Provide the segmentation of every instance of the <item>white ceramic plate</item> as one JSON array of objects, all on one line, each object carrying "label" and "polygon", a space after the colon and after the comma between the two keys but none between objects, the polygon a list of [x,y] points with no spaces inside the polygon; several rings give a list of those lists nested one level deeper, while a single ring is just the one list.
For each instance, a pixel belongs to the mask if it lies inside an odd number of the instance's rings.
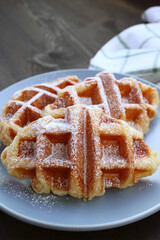
[{"label": "white ceramic plate", "polygon": [[[141,180],[139,183],[132,187],[123,190],[115,189],[106,190],[106,194],[104,196],[95,198],[91,201],[85,202],[81,200],[73,198],[69,196],[59,197],[52,194],[50,195],[38,195],[32,191],[28,180],[19,181],[13,177],[9,176],[4,166],[0,162],[0,209],[12,216],[26,222],[36,225],[48,228],[64,230],[83,231],[103,229],[112,228],[130,223],[139,220],[148,216],[159,210],[160,210],[160,169],[152,176]],[[51,81],[59,77],[70,75],[76,75],[80,78],[83,79],[90,76],[94,76],[98,71],[83,69],[78,69],[76,70],[66,70],[47,73],[35,76],[24,80],[15,84],[0,92],[0,109],[17,90],[39,83]],[[158,152],[160,158],[160,106],[157,115],[151,123],[149,131],[145,137],[145,141],[150,147]],[[119,79],[127,75],[115,74],[116,78]],[[1,151],[5,148],[1,143],[0,150]],[[144,82],[149,85],[149,83],[141,79],[138,80]],[[159,93],[160,96],[160,89],[158,89]]]}]

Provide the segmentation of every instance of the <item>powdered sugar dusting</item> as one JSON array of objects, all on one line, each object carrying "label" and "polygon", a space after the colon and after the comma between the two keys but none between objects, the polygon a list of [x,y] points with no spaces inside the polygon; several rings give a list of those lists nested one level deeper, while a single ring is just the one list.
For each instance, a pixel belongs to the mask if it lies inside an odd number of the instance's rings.
[{"label": "powdered sugar dusting", "polygon": [[[32,190],[30,181],[28,180],[24,180],[20,181],[8,175],[5,168],[0,164],[0,191],[6,195],[6,197],[14,198],[20,201],[24,201],[24,207],[27,203],[30,207],[35,207],[39,209],[39,210],[43,209],[47,210],[47,213],[55,214],[56,208],[57,205],[62,208],[63,208],[63,206],[60,200],[61,197],[58,196],[53,194],[47,194],[41,195],[43,194],[38,194]],[[65,197],[63,200],[68,201],[68,197]]]},{"label": "powdered sugar dusting", "polygon": [[53,119],[49,116],[45,116],[41,122],[41,118],[39,122],[38,120],[38,129],[41,133],[45,132],[46,133],[54,134],[54,133],[58,134],[67,133],[65,132],[70,132],[70,126],[66,121],[65,119]]},{"label": "powdered sugar dusting", "polygon": [[[60,83],[60,81],[55,82],[51,87],[51,84],[48,90],[47,91],[47,87],[45,91],[45,87],[49,85],[45,84],[41,84],[42,88],[42,89],[35,86],[26,88],[15,93],[13,97],[9,101],[3,111],[5,111],[6,108],[10,107],[11,111],[10,111],[5,115],[5,119],[7,120],[13,117],[15,113],[18,118],[18,122],[23,125],[23,123],[21,123],[23,118],[22,117],[25,113],[27,111],[28,121],[24,124],[27,125],[31,122],[42,116],[42,112],[41,108],[45,107],[47,105],[45,104],[53,103],[57,97],[55,88],[56,86],[58,87]],[[62,79],[61,83],[63,83],[65,80]],[[36,115],[36,119],[33,118],[34,115]],[[28,111],[29,108],[30,111]],[[44,85],[44,90],[43,88]],[[48,101],[49,98],[49,103]]]},{"label": "powdered sugar dusting", "polygon": [[102,161],[105,163],[110,162],[112,165],[113,168],[115,165],[125,165],[126,162],[124,158],[120,153],[120,147],[118,141],[105,141],[105,145],[103,145],[103,154]]},{"label": "powdered sugar dusting", "polygon": [[87,135],[86,130],[87,130],[86,126],[86,122],[87,114],[85,109],[84,112],[84,129],[83,142],[84,156],[84,190],[86,193],[87,187],[87,153],[86,149],[87,145]]},{"label": "powdered sugar dusting", "polygon": [[69,160],[67,145],[68,144],[58,143],[54,143],[56,144],[52,144],[52,152],[48,157],[43,160],[43,161],[45,164],[46,167],[48,163],[49,168],[50,166],[51,168],[51,164],[52,162],[56,163],[57,161],[57,164],[59,167],[62,166],[62,168],[65,161],[67,163]]},{"label": "powdered sugar dusting", "polygon": [[146,152],[147,150],[145,144],[140,140],[135,140],[134,143],[134,155],[135,159],[138,158],[142,157],[140,158],[142,158],[146,156]]},{"label": "powdered sugar dusting", "polygon": [[137,130],[138,130],[139,125],[137,125],[139,124],[132,120],[129,121],[126,122],[129,124],[130,128],[131,127]]},{"label": "powdered sugar dusting", "polygon": [[109,115],[110,115],[110,109],[108,103],[107,97],[105,93],[104,86],[103,88],[102,82],[100,78],[97,78],[97,83],[99,92],[102,100],[103,106],[104,110],[105,108],[105,113]]},{"label": "powdered sugar dusting", "polygon": [[[76,145],[77,147],[78,140],[82,141],[80,140],[82,139],[78,139],[77,135],[79,131],[80,123],[79,124],[80,118],[79,114],[80,115],[82,114],[81,111],[81,106],[79,105],[78,104],[76,108],[75,107],[73,112],[71,111],[70,110],[71,125],[72,123],[71,128],[71,134],[72,132],[71,137],[72,135],[71,140],[71,144],[73,144],[73,146],[71,148],[71,154],[73,157],[76,153],[77,148],[76,150],[75,147]],[[78,143],[81,144],[81,143],[82,142]]]},{"label": "powdered sugar dusting", "polygon": [[20,157],[23,158],[35,158],[36,152],[35,153],[36,149],[36,143],[34,141],[30,141],[24,140],[26,141],[21,141],[20,146]]},{"label": "powdered sugar dusting", "polygon": [[25,184],[25,185],[18,183],[20,184],[17,184],[11,181],[9,182],[8,180],[3,186],[3,191],[7,193],[7,195],[10,195],[16,199],[19,199],[24,201],[30,205],[30,206],[35,207],[40,209],[44,209],[43,208],[48,210],[48,213],[52,213],[52,215],[55,211],[55,203],[57,206],[58,201],[57,200],[58,197],[57,196],[53,194],[47,195],[40,195],[36,193],[32,190],[31,186]]},{"label": "powdered sugar dusting", "polygon": [[122,102],[125,104],[129,104],[129,101],[127,97],[125,96],[122,97]]},{"label": "powdered sugar dusting", "polygon": [[105,186],[106,188],[110,188],[116,185],[117,187],[120,186],[120,179],[119,178],[115,176],[115,177],[112,178],[112,180],[108,179],[105,179]]},{"label": "powdered sugar dusting", "polygon": [[70,158],[68,156],[68,152],[67,145],[66,145],[62,143],[55,143],[57,144],[53,144],[52,147],[52,156],[53,154],[54,158],[59,159],[66,159]]},{"label": "powdered sugar dusting", "polygon": [[79,100],[80,104],[91,105],[92,105],[92,99],[88,97],[79,97]]}]

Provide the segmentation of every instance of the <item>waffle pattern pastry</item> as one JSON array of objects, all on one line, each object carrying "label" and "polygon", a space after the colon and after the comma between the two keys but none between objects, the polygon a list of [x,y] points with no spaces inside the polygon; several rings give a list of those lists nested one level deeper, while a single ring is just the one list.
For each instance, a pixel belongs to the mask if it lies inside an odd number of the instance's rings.
[{"label": "waffle pattern pastry", "polygon": [[13,140],[19,130],[31,122],[36,120],[43,116],[43,110],[45,106],[54,102],[57,97],[57,92],[61,89],[65,88],[66,86],[73,85],[77,83],[82,82],[75,76],[70,76],[59,79],[52,82],[46,83],[41,84],[26,88],[23,90],[16,92],[12,98],[8,102],[4,107],[0,119],[0,138],[6,146],[10,144]]},{"label": "waffle pattern pastry", "polygon": [[84,82],[66,88],[58,92],[59,99],[58,97],[54,103],[47,106],[45,110],[47,116],[49,114],[53,116],[56,114],[55,109],[63,108],[74,105],[79,104],[91,105],[94,107],[99,107],[103,109],[106,114],[114,118],[119,119],[126,121],[129,125],[133,127],[137,130],[144,134],[148,131],[150,121],[153,119],[157,111],[159,100],[158,93],[157,89],[145,84],[141,83],[136,80],[132,78],[124,78],[120,80],[116,80],[112,73],[101,72],[95,77],[91,78],[87,78]]},{"label": "waffle pattern pastry", "polygon": [[114,187],[119,188],[125,188],[134,184],[142,177],[148,176],[154,173],[160,163],[160,161],[155,151],[153,151],[143,142],[142,135],[137,131],[129,126],[126,122],[109,117],[99,108],[94,108],[82,105],[76,105],[62,110],[64,111],[57,110],[56,119],[50,116],[46,116],[30,124],[26,127],[20,130],[12,143],[2,152],[2,162],[7,168],[9,174],[19,179],[23,179],[27,178],[31,179],[33,189],[39,193],[48,193],[51,191],[56,194],[61,195],[69,194],[77,198],[92,199],[93,197],[103,195],[106,188]]}]

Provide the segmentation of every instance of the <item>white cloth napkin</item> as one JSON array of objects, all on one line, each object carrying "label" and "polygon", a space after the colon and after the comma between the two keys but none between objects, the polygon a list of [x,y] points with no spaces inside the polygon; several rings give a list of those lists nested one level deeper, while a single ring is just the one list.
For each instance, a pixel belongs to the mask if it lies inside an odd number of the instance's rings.
[{"label": "white cloth napkin", "polygon": [[108,42],[104,45],[90,61],[90,65],[89,68],[92,69],[103,70],[130,74],[142,77],[152,82],[156,83],[160,82],[160,6],[147,9],[142,15],[142,20],[151,22],[146,24],[141,24],[133,26],[123,31]]}]

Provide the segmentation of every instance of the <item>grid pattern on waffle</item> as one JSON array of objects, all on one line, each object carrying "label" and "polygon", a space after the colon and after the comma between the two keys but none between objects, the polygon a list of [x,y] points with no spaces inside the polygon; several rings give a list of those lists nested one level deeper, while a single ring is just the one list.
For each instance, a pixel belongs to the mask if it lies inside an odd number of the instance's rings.
[{"label": "grid pattern on waffle", "polygon": [[[92,151],[89,151],[89,155],[92,156],[87,158],[88,161],[94,162],[93,166],[89,165],[88,174],[91,170],[97,174],[92,173],[95,179],[92,178],[93,183],[91,185],[93,188],[93,195],[94,195],[98,186],[102,186],[101,190],[104,194],[105,188],[115,187],[120,188],[124,188],[134,184],[138,181],[139,177],[150,175],[153,169],[147,169],[146,166],[147,161],[151,154],[149,148],[143,141],[142,137],[140,133],[136,131],[131,129],[125,122],[116,120],[105,115],[100,112],[96,109],[90,109],[89,112],[90,117],[92,120],[92,136],[89,137],[89,142],[92,146]],[[141,161],[142,165],[140,167],[137,163],[137,161]],[[100,119],[99,125],[97,122],[97,118]],[[92,196],[92,192],[89,192],[90,196]],[[97,152],[94,152],[94,149],[97,149]]]},{"label": "grid pattern on waffle", "polygon": [[131,78],[125,78],[118,81],[115,79],[113,74],[109,73],[102,72],[95,77],[86,79],[83,83],[78,84],[72,87],[68,87],[58,93],[59,97],[55,102],[55,103],[46,107],[46,113],[49,114],[52,110],[60,108],[64,108],[70,106],[78,104],[91,105],[94,107],[99,107],[103,109],[105,113],[109,115],[114,118],[124,120],[131,126],[144,133],[148,132],[149,123],[153,118],[155,116],[159,101],[158,98],[158,94],[156,89],[149,86],[141,83]]},{"label": "grid pattern on waffle", "polygon": [[[104,114],[102,110],[98,108],[89,108],[81,105],[66,108],[63,112],[58,112],[57,119],[47,116],[29,125],[28,129],[22,129],[17,136],[11,145],[4,150],[2,157],[2,161],[7,167],[10,174],[21,179],[26,178],[31,178],[33,188],[40,193],[47,193],[51,191],[59,195],[69,194],[75,197],[82,198],[80,197],[92,199],[95,196],[104,195],[105,188],[114,187],[122,188],[132,185],[137,182],[139,178],[151,174],[155,171],[150,163],[147,169],[145,164],[149,162],[152,155],[151,151],[143,141],[140,133],[130,128],[125,122],[113,119]],[[157,155],[154,160],[158,164]],[[141,161],[141,165],[137,165],[137,161]]]},{"label": "grid pattern on waffle", "polygon": [[[37,122],[31,123],[31,130],[23,129],[22,128],[23,134],[18,134],[15,140],[17,143],[15,157],[14,159],[18,158],[18,162],[15,167],[9,170],[13,171],[11,174],[21,179],[26,178],[31,178],[33,188],[38,192],[48,193],[51,191],[60,195],[69,194],[80,198],[83,197],[83,191],[84,187],[83,178],[83,153],[82,144],[84,137],[84,123],[83,119],[84,115],[84,109],[80,107],[77,113],[77,108],[72,111],[68,110],[58,119],[54,119],[49,116],[45,118],[40,118]],[[5,159],[5,153],[11,154],[11,150],[8,149],[3,155]],[[7,148],[13,147],[14,142]],[[8,165],[12,166],[12,160]],[[6,158],[9,159],[9,154]]]},{"label": "grid pattern on waffle", "polygon": [[[55,81],[49,83],[36,85],[32,87],[29,87],[16,93],[9,101],[5,106],[1,115],[1,135],[3,135],[3,127],[5,132],[7,132],[8,135],[6,141],[7,141],[11,142],[16,135],[20,128],[21,128],[27,125],[31,122],[36,120],[41,117],[42,117],[43,113],[43,110],[45,106],[54,102],[57,97],[57,92],[61,89],[65,88],[67,86],[73,85],[80,82],[80,80],[75,76],[69,76],[64,78],[55,80]],[[3,138],[2,136],[2,140],[3,142]],[[5,140],[4,138],[4,142],[5,144]]]},{"label": "grid pattern on waffle", "polygon": [[[136,131],[131,131],[126,125],[121,122],[119,124],[113,120],[106,119],[108,120],[100,125],[100,132],[102,148],[102,154],[101,167],[103,174],[103,180],[105,187],[109,188],[110,187],[114,187],[123,188],[127,186],[132,185],[137,182],[138,178],[139,178],[138,173],[140,170],[136,164],[136,160],[141,158],[145,158],[147,159],[150,154],[148,146],[144,143],[142,139]],[[144,167],[144,171],[141,176],[141,177],[148,173],[147,172]]]}]

